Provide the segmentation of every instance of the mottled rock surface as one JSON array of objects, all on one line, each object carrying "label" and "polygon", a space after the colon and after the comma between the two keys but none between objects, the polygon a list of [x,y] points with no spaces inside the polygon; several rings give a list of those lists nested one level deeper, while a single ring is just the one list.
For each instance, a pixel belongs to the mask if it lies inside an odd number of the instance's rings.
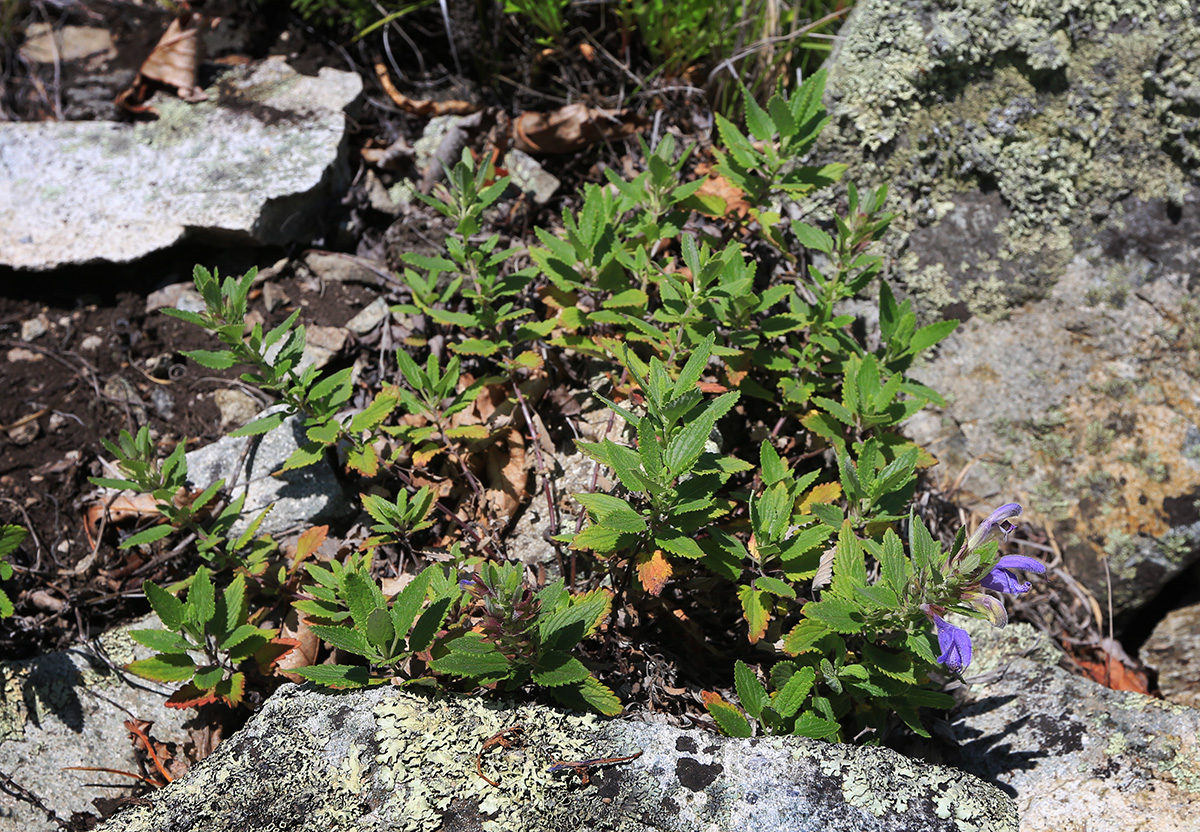
[{"label": "mottled rock surface", "polygon": [[[260,533],[277,534],[305,525],[315,525],[343,516],[351,509],[351,504],[330,464],[324,458],[313,464],[276,475],[293,452],[307,442],[301,416],[292,416],[275,429],[259,437],[225,437],[205,447],[187,454],[188,478],[193,487],[204,488],[218,479],[225,479],[228,490],[234,498],[245,495],[242,517],[232,526],[231,535],[238,536],[260,512],[271,507],[260,528]],[[271,408],[258,415],[266,415],[279,408]]]},{"label": "mottled rock surface", "polygon": [[[289,685],[273,696],[254,719],[187,776],[156,795],[154,805],[131,807],[100,828],[108,832],[265,829],[334,832],[356,829],[534,831],[549,830],[838,830],[1017,830],[1012,802],[995,788],[950,768],[916,763],[887,749],[850,747],[794,738],[737,740],[645,723],[601,720],[536,706],[436,695],[425,697],[390,688],[338,694]],[[628,754],[643,751],[636,760],[596,769],[585,787],[573,773],[549,773],[546,755],[568,760]],[[524,744],[513,749],[491,749],[483,759],[483,771],[500,785],[491,787],[475,772],[476,754],[486,738],[517,723],[524,727]]]},{"label": "mottled rock surface", "polygon": [[1059,0],[999,4],[986,0],[868,1],[857,5],[831,69],[827,100],[832,116],[822,158],[852,163],[847,177],[861,185],[890,184],[896,232],[890,239],[893,278],[930,319],[950,315],[967,321],[918,377],[947,396],[949,407],[910,424],[910,433],[939,454],[947,483],[963,472],[961,496],[985,513],[996,504],[1017,500],[1035,521],[1051,528],[1069,569],[1099,598],[1106,596],[1102,558],[1109,557],[1118,612],[1142,605],[1200,553],[1200,383],[1200,303],[1194,293],[1200,270],[1200,191],[1197,186],[1196,56],[1200,55],[1200,23],[1190,3],[1136,4]]},{"label": "mottled rock surface", "polygon": [[154,101],[161,118],[147,123],[80,122],[0,123],[0,265],[41,271],[97,261],[128,262],[182,241],[282,245],[302,238],[311,217],[344,174],[346,118],[343,109],[361,94],[359,75],[323,67],[318,78],[299,75],[284,62],[271,60],[228,71],[208,92],[209,100],[195,105],[162,95]]},{"label": "mottled rock surface", "polygon": [[1171,611],[1157,626],[1139,652],[1139,658],[1148,666],[1157,672],[1159,689],[1165,698],[1172,702],[1194,708],[1200,708],[1200,603]]},{"label": "mottled rock surface", "polygon": [[[66,820],[75,812],[98,814],[92,798],[128,793],[129,778],[102,772],[62,771],[65,766],[90,766],[137,772],[138,764],[124,720],[135,718],[155,722],[150,734],[158,741],[182,743],[187,739],[183,724],[190,714],[163,705],[171,690],[139,679],[130,680],[112,668],[151,654],[149,650],[133,642],[122,627],[105,634],[94,643],[27,660],[0,663],[0,770]],[[59,828],[38,809],[19,799],[8,789],[0,786],[0,832],[50,832]],[[154,627],[158,619],[138,623],[131,628]]]},{"label": "mottled rock surface", "polygon": [[1168,832],[1193,832],[1200,817],[1200,711],[1135,693],[1111,690],[1057,667],[1061,654],[1057,647],[1028,625],[1018,623],[997,631],[984,622],[969,621],[976,658],[968,671],[969,701],[954,711],[941,734],[956,741],[958,748],[936,747],[941,761],[974,774],[1009,793],[1018,805],[1022,832],[1127,832],[1141,829]]}]

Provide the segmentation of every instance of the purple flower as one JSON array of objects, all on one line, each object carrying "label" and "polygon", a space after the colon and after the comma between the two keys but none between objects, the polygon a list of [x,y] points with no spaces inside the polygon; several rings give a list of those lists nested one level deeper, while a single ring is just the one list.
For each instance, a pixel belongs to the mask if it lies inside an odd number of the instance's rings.
[{"label": "purple flower", "polygon": [[1018,516],[1022,513],[1022,507],[1014,502],[997,508],[977,529],[966,542],[965,551],[971,551],[977,548],[992,537],[997,531],[1001,532],[1006,539],[1014,527],[1008,521],[1012,518]]},{"label": "purple flower", "polygon": [[967,631],[948,623],[939,615],[933,614],[932,619],[936,627],[939,646],[943,653],[936,660],[947,667],[951,672],[960,673],[969,665],[972,657],[972,645]]},{"label": "purple flower", "polygon": [[995,591],[1016,594],[1024,593],[1031,588],[1031,582],[1020,582],[1015,574],[1011,570],[1016,569],[1034,572],[1040,574],[1045,572],[1046,566],[1034,558],[1016,555],[1009,555],[1000,558],[995,567],[979,581],[981,586]]}]

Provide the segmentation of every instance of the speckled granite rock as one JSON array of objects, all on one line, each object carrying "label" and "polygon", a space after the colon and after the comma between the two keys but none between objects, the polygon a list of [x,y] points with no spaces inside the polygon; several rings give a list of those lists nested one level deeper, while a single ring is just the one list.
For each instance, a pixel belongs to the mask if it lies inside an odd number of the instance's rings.
[{"label": "speckled granite rock", "polygon": [[42,270],[97,261],[128,262],[186,239],[193,241],[285,245],[301,238],[312,214],[327,199],[334,180],[345,179],[345,108],[362,92],[359,75],[323,67],[318,77],[301,76],[280,60],[270,60],[231,70],[208,90],[209,100],[195,105],[161,95],[154,103],[161,116],[158,121],[136,124],[92,121],[0,124],[0,265],[21,269]]},{"label": "speckled granite rock", "polygon": [[959,745],[948,750],[943,744],[933,750],[941,761],[970,772],[1012,795],[1019,809],[1022,832],[1127,832],[1142,829],[1158,832],[1195,832],[1200,814],[1200,711],[1131,692],[1114,691],[1058,668],[1059,649],[1026,624],[1013,624],[1001,631],[972,620],[970,627],[977,657],[967,675],[978,682],[969,689],[969,702],[954,711],[944,733]]},{"label": "speckled granite rock", "polygon": [[[170,688],[159,694],[155,684],[136,679],[132,685],[100,657],[96,647],[116,666],[151,654],[149,650],[134,643],[122,627],[101,636],[95,645],[85,645],[27,660],[0,663],[0,771],[40,799],[62,818],[70,819],[73,813],[98,813],[91,799],[125,793],[112,787],[128,788],[130,779],[106,773],[61,771],[64,766],[90,766],[137,772],[137,761],[124,721],[133,718],[153,721],[152,735],[158,740],[182,743],[188,738],[182,724],[190,714],[164,707]],[[41,812],[0,784],[0,832],[50,832],[59,828]],[[156,619],[135,623],[134,628],[155,626]]]},{"label": "speckled granite rock", "polygon": [[1200,301],[1194,294],[1200,271],[1200,206],[1196,69],[1200,48],[1200,20],[1189,2],[1123,3],[1108,0],[995,3],[988,0],[866,0],[857,5],[832,64],[827,100],[832,116],[821,158],[851,162],[848,178],[862,185],[890,184],[895,234],[889,239],[892,277],[929,317],[952,316],[969,320],[917,376],[948,397],[946,412],[925,415],[909,428],[913,437],[934,447],[949,483],[965,470],[961,495],[986,514],[995,504],[1018,500],[1034,521],[1052,528],[1069,569],[1099,597],[1105,597],[1104,555],[1111,561],[1117,610],[1129,610],[1146,601],[1200,553],[1200,382]]},{"label": "speckled granite rock", "polygon": [[[392,688],[335,694],[289,685],[275,695],[245,729],[229,739],[189,775],[157,794],[153,806],[132,806],[100,828],[106,832],[269,829],[332,832],[363,829],[427,830],[496,832],[556,830],[783,830],[1017,830],[1012,802],[996,788],[950,768],[919,764],[887,749],[840,746],[795,738],[739,740],[638,722],[606,721],[531,705],[501,705],[482,698],[424,697]],[[633,761],[594,770],[586,787],[572,773],[549,773],[545,754],[570,760],[635,752],[644,753]],[[524,727],[524,746],[490,751],[483,759],[484,772],[500,783],[494,788],[475,773],[476,754],[486,738],[518,722]]]}]

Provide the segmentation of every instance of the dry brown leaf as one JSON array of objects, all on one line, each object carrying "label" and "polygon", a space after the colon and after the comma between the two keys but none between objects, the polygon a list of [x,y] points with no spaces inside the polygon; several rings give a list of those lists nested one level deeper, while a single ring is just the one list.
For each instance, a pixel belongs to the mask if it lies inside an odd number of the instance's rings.
[{"label": "dry brown leaf", "polygon": [[804,514],[808,513],[812,505],[818,503],[832,504],[841,496],[842,490],[840,483],[836,482],[818,484],[811,489],[799,508],[799,513]]},{"label": "dry brown leaf", "polygon": [[397,106],[405,112],[418,116],[425,117],[448,115],[467,115],[478,111],[480,107],[465,101],[455,100],[444,101],[416,100],[407,97],[396,88],[390,77],[387,65],[383,62],[376,62],[375,67],[377,75],[384,90]]},{"label": "dry brown leaf", "polygon": [[572,153],[599,142],[619,140],[635,134],[647,126],[648,120],[641,116],[627,111],[606,111],[577,102],[547,113],[537,112],[524,112],[513,121],[514,147],[525,152],[545,155]]},{"label": "dry brown leaf", "polygon": [[304,616],[293,609],[289,613],[281,628],[280,637],[293,640],[296,644],[292,650],[278,659],[275,664],[276,672],[297,684],[303,684],[306,680],[291,671],[299,668],[311,666],[316,663],[320,641],[310,628]]},{"label": "dry brown leaf", "polygon": [[495,515],[506,525],[528,494],[527,484],[528,474],[524,439],[518,431],[509,429],[500,434],[487,451],[486,498]]},{"label": "dry brown leaf", "polygon": [[143,63],[131,87],[118,95],[115,103],[120,107],[134,113],[156,113],[155,109],[144,104],[151,91],[148,82],[152,81],[176,88],[179,98],[192,103],[207,100],[207,94],[196,83],[197,72],[203,57],[203,35],[217,23],[220,19],[184,10],[172,21],[150,55]]}]

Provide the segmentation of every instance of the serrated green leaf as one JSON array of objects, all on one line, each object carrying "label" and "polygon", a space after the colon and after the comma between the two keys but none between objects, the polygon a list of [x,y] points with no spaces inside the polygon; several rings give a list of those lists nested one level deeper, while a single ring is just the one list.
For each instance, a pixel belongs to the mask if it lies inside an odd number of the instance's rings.
[{"label": "serrated green leaf", "polygon": [[663,454],[663,464],[672,476],[677,477],[690,470],[699,458],[717,421],[732,408],[740,396],[740,392],[734,391],[725,394],[708,404],[704,411],[694,420],[685,425],[681,431],[670,440]]},{"label": "serrated green leaf", "polygon": [[254,420],[228,434],[233,437],[242,437],[266,434],[280,426],[287,417],[287,412],[278,412]]},{"label": "serrated green leaf", "polygon": [[277,473],[280,473],[309,466],[318,462],[324,457],[328,445],[317,442],[308,442],[297,448],[287,459]]},{"label": "serrated green leaf", "polygon": [[851,521],[846,518],[839,531],[833,566],[833,577],[830,589],[835,594],[845,597],[853,597],[857,589],[866,585],[866,572],[865,553],[861,542],[855,533]]},{"label": "serrated green leaf", "polygon": [[608,614],[611,607],[612,597],[609,593],[602,590],[595,590],[584,595],[576,597],[570,606],[558,609],[548,615],[543,615],[538,622],[539,633],[545,646],[552,649],[569,650],[584,638],[594,632],[602,618]]},{"label": "serrated green leaf", "polygon": [[804,666],[795,671],[788,679],[783,688],[778,691],[772,701],[772,707],[785,719],[793,716],[799,709],[807,697],[815,680],[815,671],[812,667]]},{"label": "serrated green leaf", "polygon": [[440,567],[433,565],[427,567],[419,573],[395,596],[391,609],[392,622],[395,633],[407,637],[415,619],[425,599],[432,575],[432,570]]},{"label": "serrated green leaf", "polygon": [[366,667],[343,665],[316,665],[307,667],[295,668],[289,671],[319,685],[336,689],[359,688],[370,685],[383,683],[384,679],[373,679]]},{"label": "serrated green leaf", "polygon": [[498,651],[485,653],[450,653],[433,661],[431,666],[435,671],[468,678],[485,679],[495,681],[509,675],[513,669],[510,660]]},{"label": "serrated green leaf", "polygon": [[881,575],[885,584],[889,586],[899,595],[904,594],[908,586],[909,564],[904,554],[902,542],[893,530],[889,528],[885,531],[879,553]]},{"label": "serrated green leaf", "polygon": [[755,588],[769,593],[778,597],[795,599],[796,595],[795,589],[789,584],[779,579],[768,576],[758,576],[753,583]]},{"label": "serrated green leaf", "polygon": [[184,606],[184,621],[194,626],[198,632],[203,631],[205,625],[212,620],[216,610],[215,599],[215,593],[210,570],[206,567],[201,566],[197,570],[189,588],[186,602]]},{"label": "serrated green leaf", "polygon": [[224,678],[225,670],[220,665],[198,667],[192,680],[196,687],[202,690],[211,690]]},{"label": "serrated green leaf", "polygon": [[378,588],[370,578],[358,572],[348,572],[344,578],[344,590],[345,600],[356,629],[366,635],[368,627],[368,620],[371,612],[379,606],[376,602],[377,598],[375,594]]},{"label": "serrated green leaf", "polygon": [[710,700],[705,703],[706,708],[723,734],[731,737],[750,738],[753,733],[751,725],[744,715],[732,705],[724,701]]},{"label": "serrated green leaf", "polygon": [[854,602],[839,596],[826,594],[821,600],[805,604],[802,611],[805,616],[820,621],[834,632],[847,634],[860,632],[864,624],[861,610]]},{"label": "serrated green leaf", "polygon": [[894,591],[888,586],[881,584],[876,584],[863,587],[856,587],[855,591],[860,598],[865,598],[869,605],[879,610],[896,610],[899,605],[898,599]]},{"label": "serrated green leaf", "polygon": [[185,608],[183,602],[170,593],[147,580],[143,585],[143,590],[152,608],[167,629],[177,632],[182,626],[185,616]]},{"label": "serrated green leaf", "polygon": [[786,464],[772,446],[769,440],[764,439],[760,449],[760,464],[762,480],[767,486],[784,480],[791,474]]},{"label": "serrated green leaf", "polygon": [[145,629],[143,630],[131,630],[127,633],[133,640],[160,653],[185,653],[195,647],[177,633],[154,629]]},{"label": "serrated green leaf", "polygon": [[805,618],[798,623],[785,639],[784,648],[785,653],[795,656],[815,649],[818,642],[831,632],[830,628],[820,620],[809,618]]},{"label": "serrated green leaf", "polygon": [[581,682],[590,675],[588,669],[577,659],[562,651],[548,651],[540,657],[532,672],[532,678],[534,682],[543,687],[551,688]]},{"label": "serrated green leaf", "polygon": [[184,681],[190,679],[196,671],[196,667],[193,661],[189,656],[181,654],[164,654],[128,663],[124,668],[130,672],[140,677],[155,681],[166,682]]},{"label": "serrated green leaf", "polygon": [[693,537],[684,534],[674,529],[664,529],[655,536],[654,541],[656,546],[672,554],[691,559],[699,559],[705,557],[705,552]]},{"label": "serrated green leaf", "polygon": [[434,600],[417,619],[410,632],[408,640],[410,650],[420,652],[429,648],[438,632],[441,628],[450,609],[452,599],[448,596]]},{"label": "serrated green leaf", "polygon": [[346,627],[311,624],[310,629],[320,639],[335,648],[361,656],[371,658],[374,653],[364,634],[358,631]]},{"label": "serrated green leaf", "polygon": [[742,660],[737,660],[735,664],[734,678],[736,691],[742,707],[752,718],[759,719],[762,709],[771,701],[766,690],[750,668]]},{"label": "serrated green leaf", "polygon": [[233,650],[253,637],[258,637],[263,640],[269,640],[276,632],[272,630],[264,630],[249,624],[244,624],[235,628],[219,645],[222,650]]},{"label": "serrated green leaf", "polygon": [[824,718],[810,711],[806,711],[797,718],[793,730],[793,735],[809,737],[815,739],[828,739],[837,735],[841,728],[836,721]]}]

